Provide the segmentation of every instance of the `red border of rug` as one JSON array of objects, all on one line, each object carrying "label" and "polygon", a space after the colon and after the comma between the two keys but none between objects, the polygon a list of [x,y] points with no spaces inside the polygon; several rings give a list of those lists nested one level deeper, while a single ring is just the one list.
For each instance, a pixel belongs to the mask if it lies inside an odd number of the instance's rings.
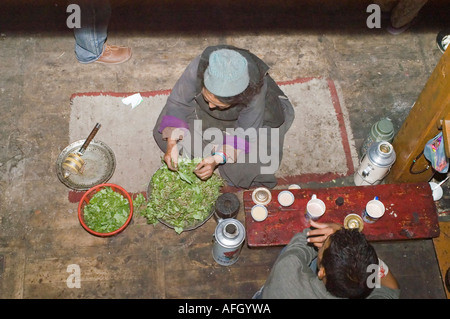
[{"label": "red border of rug", "polygon": [[[343,176],[348,176],[354,173],[355,168],[354,168],[348,136],[340,101],[334,81],[330,78],[326,78],[333,106],[335,110],[340,132],[346,159],[347,173],[343,175],[335,173],[326,173],[322,174],[316,173],[295,175],[284,177],[278,179],[278,185],[286,185],[298,183],[319,182],[327,182]],[[72,101],[75,97],[82,96],[99,96],[103,95],[107,96],[124,97],[137,93],[140,93],[142,97],[151,97],[159,95],[169,95],[172,90],[156,90],[158,91],[138,92],[98,92],[76,93],[72,94],[70,100]],[[280,85],[286,85],[309,82],[314,79],[323,79],[319,77],[309,77],[307,78],[301,78],[289,81],[282,81],[276,82]],[[79,202],[85,191],[78,191],[70,190],[68,197],[70,202]],[[234,192],[241,189],[233,187],[224,187],[222,192]],[[144,190],[143,194],[146,195]],[[130,194],[133,196],[136,194]]]}]

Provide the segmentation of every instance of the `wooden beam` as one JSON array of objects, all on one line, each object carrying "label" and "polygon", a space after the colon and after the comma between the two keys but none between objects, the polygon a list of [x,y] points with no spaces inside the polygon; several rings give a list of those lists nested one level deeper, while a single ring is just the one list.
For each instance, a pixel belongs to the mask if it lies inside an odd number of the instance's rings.
[{"label": "wooden beam", "polygon": [[445,153],[448,158],[450,158],[450,113],[446,115],[442,122],[442,129],[444,141],[445,149]]},{"label": "wooden beam", "polygon": [[[419,156],[424,149],[426,142],[439,133],[439,129],[436,123],[442,123],[450,112],[450,50],[446,50],[432,73],[418,99],[414,105],[399,131],[395,136],[392,144],[396,152],[397,158],[389,174],[385,179],[386,183],[398,183],[419,182],[428,181],[433,176],[435,172],[431,167],[426,170],[430,163],[425,159],[423,155],[416,161],[416,157]],[[411,165],[413,174],[410,172]]]}]

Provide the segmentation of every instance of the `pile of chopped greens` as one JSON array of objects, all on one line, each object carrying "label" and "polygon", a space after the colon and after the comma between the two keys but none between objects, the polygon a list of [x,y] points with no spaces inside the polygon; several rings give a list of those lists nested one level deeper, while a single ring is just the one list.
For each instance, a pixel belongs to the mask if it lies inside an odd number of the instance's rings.
[{"label": "pile of chopped greens", "polygon": [[111,187],[105,187],[92,196],[89,202],[84,208],[84,214],[83,218],[86,225],[93,231],[101,233],[108,233],[118,229],[127,221],[130,211],[129,200],[119,193],[114,191]]},{"label": "pile of chopped greens", "polygon": [[150,184],[151,194],[147,194],[149,198],[147,203],[141,193],[133,201],[135,207],[145,206],[139,210],[141,215],[144,216],[149,224],[155,224],[160,221],[172,227],[179,234],[185,229],[195,226],[202,222],[210,215],[212,208],[220,194],[220,188],[223,184],[223,180],[218,175],[214,174],[206,181],[201,180],[195,175],[194,170],[201,159],[197,158],[192,160],[186,159],[181,159],[178,164],[178,171],[173,171],[169,170],[166,164],[156,171],[152,178]]}]

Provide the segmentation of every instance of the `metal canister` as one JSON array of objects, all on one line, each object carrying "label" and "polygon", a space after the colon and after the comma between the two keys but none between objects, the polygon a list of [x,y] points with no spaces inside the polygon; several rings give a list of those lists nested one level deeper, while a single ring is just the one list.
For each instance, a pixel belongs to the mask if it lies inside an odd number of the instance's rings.
[{"label": "metal canister", "polygon": [[356,186],[365,185],[375,185],[380,184],[382,180],[389,172],[391,167],[397,158],[393,146],[389,142],[383,141],[372,144],[367,153],[363,157],[359,166],[354,175],[354,182]]},{"label": "metal canister", "polygon": [[225,266],[229,266],[233,264],[238,260],[245,238],[245,229],[241,222],[232,218],[221,220],[216,227],[214,236],[214,240],[212,250],[213,257],[216,262],[221,265]]}]

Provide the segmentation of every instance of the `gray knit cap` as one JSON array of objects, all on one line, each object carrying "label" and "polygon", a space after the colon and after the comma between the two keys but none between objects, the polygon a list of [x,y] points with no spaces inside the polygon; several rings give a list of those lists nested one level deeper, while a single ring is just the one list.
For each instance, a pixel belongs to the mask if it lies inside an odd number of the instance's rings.
[{"label": "gray knit cap", "polygon": [[204,74],[204,82],[206,89],[215,95],[221,97],[228,97],[235,96],[243,92],[247,87],[249,83],[249,75],[247,61],[241,54],[233,50],[225,49],[221,49],[211,53],[209,59],[209,65]]}]

